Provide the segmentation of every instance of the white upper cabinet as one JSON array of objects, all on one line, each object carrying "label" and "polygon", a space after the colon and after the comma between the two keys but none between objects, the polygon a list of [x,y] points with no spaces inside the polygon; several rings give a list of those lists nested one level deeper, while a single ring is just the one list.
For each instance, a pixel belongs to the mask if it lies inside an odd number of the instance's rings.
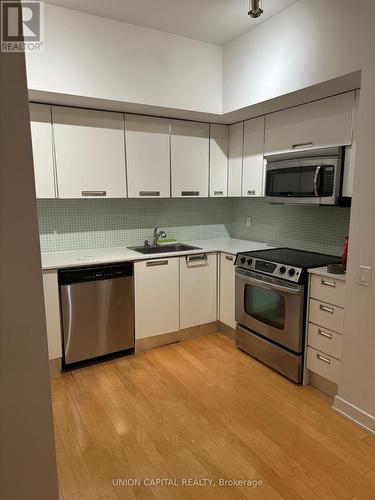
[{"label": "white upper cabinet", "polygon": [[110,198],[121,198],[126,196],[124,121],[123,115],[119,113],[60,107],[52,107],[52,111],[55,145],[59,198],[105,197]]},{"label": "white upper cabinet", "polygon": [[352,139],[354,98],[355,93],[353,91],[288,109],[267,115],[266,120],[265,155],[270,154],[301,149],[321,148],[342,145],[351,145]]},{"label": "white upper cabinet", "polygon": [[52,136],[51,109],[49,105],[30,103],[30,109],[31,131],[36,191],[37,198],[55,198],[56,195],[53,153]]},{"label": "white upper cabinet", "polygon": [[126,127],[126,149],[128,189],[128,196],[133,198],[142,197],[170,197],[170,148],[169,119],[127,114],[125,119]]},{"label": "white upper cabinet", "polygon": [[263,195],[264,163],[263,159],[265,116],[261,116],[247,121],[244,124],[244,141],[243,164],[242,197],[259,197]]},{"label": "white upper cabinet", "polygon": [[244,126],[243,122],[241,122],[229,126],[229,150],[228,183],[228,197],[240,197],[242,194],[242,176],[243,154],[243,130]]},{"label": "white upper cabinet", "polygon": [[358,89],[355,93],[354,115],[353,120],[353,132],[352,145],[345,148],[344,169],[343,181],[342,188],[342,197],[352,197],[353,191],[354,172],[355,168],[356,151],[358,130],[358,117],[360,96],[360,92]]},{"label": "white upper cabinet", "polygon": [[209,124],[204,123],[176,120],[171,121],[171,164],[172,186],[172,197],[208,197],[209,159]]},{"label": "white upper cabinet", "polygon": [[229,127],[226,125],[214,124],[210,124],[210,197],[223,197],[227,196],[228,172],[228,161],[229,139]]}]

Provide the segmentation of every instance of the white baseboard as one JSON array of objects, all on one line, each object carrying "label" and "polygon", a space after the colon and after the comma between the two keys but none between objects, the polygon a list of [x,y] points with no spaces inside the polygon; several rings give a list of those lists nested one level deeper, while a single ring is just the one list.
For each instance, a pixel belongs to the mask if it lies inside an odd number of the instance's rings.
[{"label": "white baseboard", "polygon": [[375,417],[367,413],[343,399],[336,395],[334,399],[333,409],[340,414],[356,423],[370,433],[375,434]]}]

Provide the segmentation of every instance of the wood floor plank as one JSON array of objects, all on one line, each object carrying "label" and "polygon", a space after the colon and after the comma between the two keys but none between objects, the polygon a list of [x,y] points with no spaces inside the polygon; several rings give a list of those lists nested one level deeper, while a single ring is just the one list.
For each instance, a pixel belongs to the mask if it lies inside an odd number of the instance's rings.
[{"label": "wood floor plank", "polygon": [[[310,387],[298,386],[235,348],[227,338],[220,334],[213,334],[76,370],[54,378],[51,383],[59,482],[59,497],[65,500],[96,499],[116,500],[121,499],[257,499],[291,500],[310,499],[375,499],[375,438],[334,412],[329,398]],[[150,486],[147,481],[173,477],[179,486]],[[239,479],[250,479],[262,482],[259,487],[243,486],[232,482]],[[139,479],[140,484],[133,487],[116,484],[116,479]],[[212,485],[199,486],[187,483],[188,479],[212,480]],[[218,485],[224,481],[233,481],[225,486]]]}]

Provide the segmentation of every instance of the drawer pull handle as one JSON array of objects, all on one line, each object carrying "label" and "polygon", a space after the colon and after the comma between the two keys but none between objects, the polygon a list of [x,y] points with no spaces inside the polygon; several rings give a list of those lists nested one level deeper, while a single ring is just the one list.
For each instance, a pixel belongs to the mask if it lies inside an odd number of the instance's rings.
[{"label": "drawer pull handle", "polygon": [[256,194],[256,190],[248,190],[247,193],[248,196],[255,196]]},{"label": "drawer pull handle", "polygon": [[149,267],[160,266],[164,265],[168,265],[168,260],[162,260],[160,261],[150,261],[146,263],[146,266]]},{"label": "drawer pull handle", "polygon": [[309,148],[313,147],[313,142],[306,142],[304,143],[300,143],[294,144],[292,145],[292,149],[298,149]]},{"label": "drawer pull handle", "polygon": [[223,191],[214,191],[214,196],[222,196],[224,194]]},{"label": "drawer pull handle", "polygon": [[139,191],[139,196],[142,197],[146,197],[150,196],[151,197],[159,197],[160,195],[160,191]]},{"label": "drawer pull handle", "polygon": [[198,255],[194,255],[186,256],[185,258],[187,263],[192,262],[203,261],[207,261],[208,259],[208,258],[207,254],[200,254]]},{"label": "drawer pull handle", "polygon": [[82,191],[81,194],[82,196],[86,197],[93,196],[100,197],[104,197],[108,194],[107,193],[106,191]]},{"label": "drawer pull handle", "polygon": [[181,194],[181,196],[199,196],[200,192],[198,191],[182,191]]},{"label": "drawer pull handle", "polygon": [[318,334],[322,336],[331,340],[332,340],[333,336],[332,334],[322,331],[324,330],[318,329]]},{"label": "drawer pull handle", "polygon": [[334,314],[334,309],[330,307],[325,306],[321,304],[320,305],[320,310],[321,310],[328,313],[333,314]]},{"label": "drawer pull handle", "polygon": [[324,280],[326,279],[321,279],[321,283],[322,285],[331,287],[335,288],[336,286],[336,282],[332,281]]},{"label": "drawer pull handle", "polygon": [[316,356],[316,358],[322,361],[327,364],[330,364],[330,359],[326,357],[321,355],[322,354],[317,353]]},{"label": "drawer pull handle", "polygon": [[224,258],[226,258],[226,260],[233,262],[234,258],[232,256],[228,256],[228,255]]}]

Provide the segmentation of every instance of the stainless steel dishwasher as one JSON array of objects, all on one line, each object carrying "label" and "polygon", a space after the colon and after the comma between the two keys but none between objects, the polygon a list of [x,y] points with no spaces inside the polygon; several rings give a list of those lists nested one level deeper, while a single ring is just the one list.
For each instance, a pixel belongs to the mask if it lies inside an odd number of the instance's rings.
[{"label": "stainless steel dishwasher", "polygon": [[68,269],[59,271],[59,278],[62,316],[64,361],[65,366],[106,355],[128,350],[134,350],[134,308],[133,263],[128,263]]}]

